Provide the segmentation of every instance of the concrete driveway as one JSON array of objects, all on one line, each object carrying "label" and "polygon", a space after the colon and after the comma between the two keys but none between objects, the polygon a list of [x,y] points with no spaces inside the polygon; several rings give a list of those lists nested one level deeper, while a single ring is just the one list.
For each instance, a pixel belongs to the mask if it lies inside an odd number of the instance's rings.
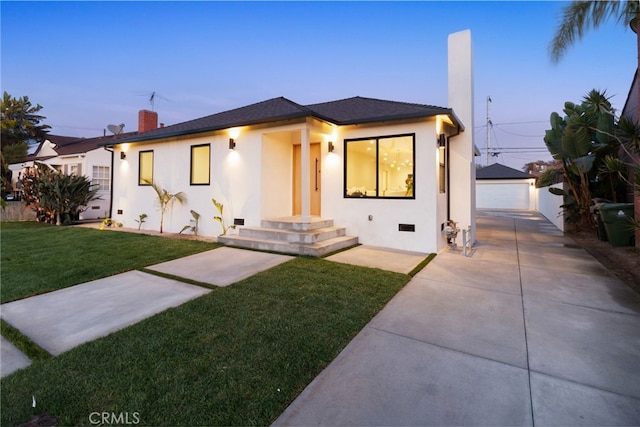
[{"label": "concrete driveway", "polygon": [[608,273],[605,268],[539,214],[522,212],[479,216],[477,243],[469,259],[458,253],[442,252],[401,291],[390,302],[276,420],[276,425],[640,425],[640,297]]}]

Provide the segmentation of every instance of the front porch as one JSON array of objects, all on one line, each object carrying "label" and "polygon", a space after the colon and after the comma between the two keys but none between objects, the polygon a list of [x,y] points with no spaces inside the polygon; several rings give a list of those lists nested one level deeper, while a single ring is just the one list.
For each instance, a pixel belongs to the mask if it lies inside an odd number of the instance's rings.
[{"label": "front porch", "polygon": [[261,227],[240,226],[238,234],[217,237],[218,241],[229,246],[291,254],[313,256],[319,257],[358,244],[358,237],[347,235],[345,227],[335,226],[333,219],[322,218],[317,216],[311,216],[309,221],[303,221],[302,216],[292,216],[270,219],[261,221]]}]

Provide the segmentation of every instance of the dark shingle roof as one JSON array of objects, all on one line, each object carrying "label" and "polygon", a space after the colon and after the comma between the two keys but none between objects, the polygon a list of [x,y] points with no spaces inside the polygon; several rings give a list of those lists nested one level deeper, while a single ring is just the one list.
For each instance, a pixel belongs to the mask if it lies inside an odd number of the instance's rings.
[{"label": "dark shingle roof", "polygon": [[113,135],[91,138],[77,138],[73,141],[67,143],[63,145],[57,145],[54,150],[60,155],[68,155],[85,153],[92,150],[116,143],[118,140],[132,137],[138,133],[136,132],[130,132],[117,135]]},{"label": "dark shingle roof", "polygon": [[358,96],[341,100],[309,105],[306,107],[317,113],[328,118],[337,124],[346,125],[398,119],[428,117],[440,114],[452,114],[452,109],[427,105],[368,98]]},{"label": "dark shingle roof", "polygon": [[535,177],[526,173],[506,166],[501,164],[496,163],[489,166],[484,167],[476,171],[476,180],[489,180],[512,179],[530,179]]},{"label": "dark shingle roof", "polygon": [[283,97],[278,97],[235,109],[230,110],[193,120],[148,131],[126,139],[130,141],[139,141],[218,130],[235,127],[303,117],[310,115],[310,111],[304,107]]},{"label": "dark shingle roof", "polygon": [[49,141],[54,144],[58,147],[73,143],[81,139],[81,138],[77,137],[63,136],[59,135],[47,134],[44,139]]},{"label": "dark shingle roof", "polygon": [[[435,106],[357,97],[305,106],[298,104],[283,97],[279,97],[189,121],[156,129],[125,138],[117,142],[129,142],[142,141],[219,130],[240,126],[244,126],[313,116],[340,125],[367,123],[379,121],[427,117],[443,114],[450,115],[457,122],[451,109]],[[100,145],[114,145],[109,142],[105,142]]]}]

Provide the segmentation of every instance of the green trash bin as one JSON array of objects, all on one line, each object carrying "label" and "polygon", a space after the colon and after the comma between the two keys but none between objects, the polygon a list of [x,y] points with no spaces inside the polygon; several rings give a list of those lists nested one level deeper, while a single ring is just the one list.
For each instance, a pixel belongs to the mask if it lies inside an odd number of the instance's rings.
[{"label": "green trash bin", "polygon": [[630,246],[634,244],[634,229],[633,225],[634,211],[634,203],[602,203],[599,208],[600,214],[604,223],[609,242],[613,246]]}]

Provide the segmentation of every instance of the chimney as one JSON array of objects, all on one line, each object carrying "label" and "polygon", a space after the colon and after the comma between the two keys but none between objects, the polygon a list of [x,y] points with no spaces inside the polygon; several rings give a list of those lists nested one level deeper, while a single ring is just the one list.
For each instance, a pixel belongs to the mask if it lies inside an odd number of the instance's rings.
[{"label": "chimney", "polygon": [[474,120],[473,50],[470,29],[458,32],[448,35],[448,103],[464,126],[464,131],[455,137],[449,149],[449,163],[451,170],[451,176],[457,177],[451,180],[450,184],[451,204],[451,219],[457,221],[461,230],[471,226],[470,242],[475,242],[476,216],[475,172],[474,157],[475,148],[474,139]]},{"label": "chimney", "polygon": [[157,112],[152,111],[148,110],[139,110],[139,121],[138,132],[144,132],[152,130],[157,129],[158,125],[158,116]]}]

